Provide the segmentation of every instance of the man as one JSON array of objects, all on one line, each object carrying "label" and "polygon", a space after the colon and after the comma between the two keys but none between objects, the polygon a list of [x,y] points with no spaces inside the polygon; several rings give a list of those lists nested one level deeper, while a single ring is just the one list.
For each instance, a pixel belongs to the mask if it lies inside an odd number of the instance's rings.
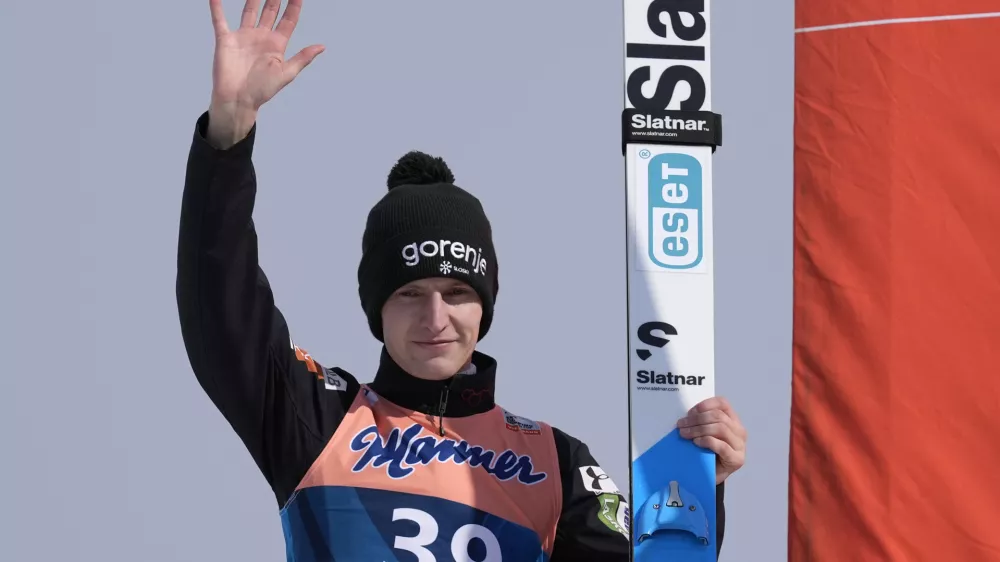
[{"label": "man", "polygon": [[[497,361],[474,348],[490,327],[499,282],[490,225],[477,198],[457,187],[445,161],[417,152],[407,154],[390,170],[387,195],[371,210],[362,239],[363,255],[358,270],[359,294],[372,334],[385,344],[375,381],[366,385],[343,369],[325,367],[294,343],[259,264],[252,215],[256,184],[251,156],[257,111],[324,49],[314,44],[285,61],[284,50],[300,14],[302,0],[291,0],[279,21],[279,0],[248,0],[239,29],[229,31],[219,0],[209,0],[216,36],[212,99],[208,111],[197,120],[187,168],[180,223],[177,294],[182,333],[193,371],[207,394],[239,435],[273,490],[280,509],[289,560],[553,560],[629,560],[628,511],[624,497],[580,441],[547,424],[511,414],[493,402]],[[718,453],[719,544],[724,520],[722,481],[742,466],[746,434],[735,414],[721,397],[699,404],[682,423],[682,435]]]}]

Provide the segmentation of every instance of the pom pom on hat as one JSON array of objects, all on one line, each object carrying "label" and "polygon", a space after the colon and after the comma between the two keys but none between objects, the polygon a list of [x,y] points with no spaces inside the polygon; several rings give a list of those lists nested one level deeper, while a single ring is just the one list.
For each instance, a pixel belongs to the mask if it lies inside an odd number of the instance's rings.
[{"label": "pom pom on hat", "polygon": [[451,170],[442,158],[434,157],[419,151],[410,151],[401,157],[391,169],[388,176],[387,185],[390,190],[401,185],[419,185],[441,183],[454,183],[455,178]]}]

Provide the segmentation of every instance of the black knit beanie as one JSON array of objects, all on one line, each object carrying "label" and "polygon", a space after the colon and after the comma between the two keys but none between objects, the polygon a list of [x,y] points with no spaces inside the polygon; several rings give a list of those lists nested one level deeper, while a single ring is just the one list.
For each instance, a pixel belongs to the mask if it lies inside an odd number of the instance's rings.
[{"label": "black knit beanie", "polygon": [[389,173],[387,183],[389,191],[370,211],[362,241],[362,257],[358,270],[359,296],[372,333],[379,341],[383,341],[381,310],[389,296],[400,287],[414,280],[435,277],[448,277],[466,282],[477,292],[482,302],[483,311],[479,339],[485,336],[492,322],[494,304],[498,290],[497,261],[492,241],[492,230],[479,199],[454,184],[455,178],[444,160],[418,151],[411,151],[399,159]]}]

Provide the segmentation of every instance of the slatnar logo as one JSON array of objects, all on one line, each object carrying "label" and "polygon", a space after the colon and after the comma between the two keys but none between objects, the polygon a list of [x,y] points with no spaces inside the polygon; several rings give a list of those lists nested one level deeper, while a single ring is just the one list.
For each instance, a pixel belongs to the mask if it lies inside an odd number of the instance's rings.
[{"label": "slatnar logo", "polygon": [[[637,331],[637,336],[641,342],[647,345],[659,348],[663,348],[670,341],[668,338],[656,335],[655,332],[659,331],[668,336],[676,336],[678,333],[675,327],[668,323],[660,321],[649,321],[640,325]],[[639,358],[644,361],[651,357],[651,352],[647,349],[637,349],[636,353]]]},{"label": "slatnar logo", "polygon": [[[641,61],[629,74],[626,83],[626,95],[632,107],[643,112],[655,113],[667,109],[677,109],[671,107],[678,85],[683,82],[687,83],[690,92],[687,98],[679,103],[679,109],[687,111],[701,111],[707,98],[707,81],[697,67],[704,67],[707,60],[707,42],[705,36],[708,26],[705,17],[705,0],[646,0],[646,20],[649,31],[659,39],[651,43],[626,43],[626,58]],[[644,96],[642,87],[652,79],[656,82],[656,87],[651,97]],[[655,66],[664,69],[654,78],[650,69]],[[670,23],[669,29],[661,20],[661,16],[668,16]],[[639,0],[629,0],[633,4]],[[629,12],[636,9],[628,7]]]},{"label": "slatnar logo", "polygon": [[465,274],[477,273],[485,276],[487,269],[487,260],[483,257],[481,248],[475,248],[464,243],[441,239],[443,240],[428,240],[418,243],[410,243],[403,247],[401,254],[405,264],[411,267],[417,266],[423,258],[439,258],[459,260],[468,264],[468,268],[450,261],[446,261],[439,265],[439,270],[445,274],[455,271]]},{"label": "slatnar logo", "polygon": [[[700,386],[704,384],[706,376],[700,375],[679,375],[669,371],[660,371],[651,368],[636,370],[635,382],[644,386],[639,386],[637,390],[677,391],[682,386]],[[678,335],[676,328],[668,323],[660,321],[652,321],[641,324],[637,331],[637,338],[646,345],[658,348],[664,348],[671,340],[656,334],[657,330],[667,336],[674,336]],[[647,361],[653,355],[649,349],[638,348],[635,353],[643,361]]]},{"label": "slatnar logo", "polygon": [[638,129],[666,130],[671,131],[677,130],[694,131],[701,131],[709,128],[707,120],[701,119],[684,119],[664,117],[655,117],[651,115],[638,114],[632,116],[631,120],[632,126]]}]

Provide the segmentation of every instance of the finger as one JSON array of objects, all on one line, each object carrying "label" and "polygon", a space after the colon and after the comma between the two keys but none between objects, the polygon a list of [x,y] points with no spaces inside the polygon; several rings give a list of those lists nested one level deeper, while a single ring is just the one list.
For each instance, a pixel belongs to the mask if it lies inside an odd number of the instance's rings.
[{"label": "finger", "polygon": [[694,439],[693,443],[698,446],[710,450],[719,456],[721,461],[725,464],[734,464],[739,462],[740,453],[735,450],[727,443],[720,439],[709,436],[702,436]]},{"label": "finger", "polygon": [[713,396],[702,401],[693,406],[688,412],[689,413],[702,412],[715,409],[719,409],[724,411],[731,409],[728,402],[724,397],[718,396]]},{"label": "finger", "polygon": [[302,0],[289,0],[282,17],[275,31],[289,39],[297,24],[302,6]]},{"label": "finger", "polygon": [[720,396],[716,398],[719,400],[719,409],[723,411],[732,419],[738,423],[740,423],[740,419],[734,408],[732,406],[728,399]]},{"label": "finger", "polygon": [[739,423],[739,418],[729,401],[724,397],[718,396],[716,397],[711,397],[697,404],[690,409],[688,413],[701,412],[716,409],[721,410]]},{"label": "finger", "polygon": [[697,412],[686,416],[677,421],[677,428],[689,427],[711,423],[723,423],[729,426],[732,431],[743,441],[747,440],[748,434],[745,428],[738,419],[734,419],[728,414],[721,410],[712,410],[705,412]]},{"label": "finger", "polygon": [[259,19],[258,27],[269,29],[272,29],[277,18],[281,3],[281,0],[266,0]]},{"label": "finger", "polygon": [[241,18],[240,28],[251,28],[256,26],[260,4],[260,0],[247,0],[245,4]]},{"label": "finger", "polygon": [[679,432],[682,438],[695,439],[699,437],[711,437],[720,439],[726,442],[735,450],[744,450],[744,442],[729,426],[723,423],[714,423],[710,424],[682,428]]},{"label": "finger", "polygon": [[301,50],[294,56],[287,61],[284,68],[285,72],[284,80],[286,84],[290,82],[321,53],[326,49],[321,45],[312,45]]},{"label": "finger", "polygon": [[732,421],[726,413],[721,410],[712,410],[705,412],[698,412],[690,414],[678,420],[677,427],[688,427],[712,423],[731,423]]},{"label": "finger", "polygon": [[220,36],[228,33],[229,31],[222,5],[222,0],[209,0],[209,3],[213,26],[216,36]]},{"label": "finger", "polygon": [[689,439],[701,436],[711,436],[721,438],[732,444],[735,442],[735,434],[724,424],[718,423],[707,424],[681,428],[678,433],[683,437]]}]

